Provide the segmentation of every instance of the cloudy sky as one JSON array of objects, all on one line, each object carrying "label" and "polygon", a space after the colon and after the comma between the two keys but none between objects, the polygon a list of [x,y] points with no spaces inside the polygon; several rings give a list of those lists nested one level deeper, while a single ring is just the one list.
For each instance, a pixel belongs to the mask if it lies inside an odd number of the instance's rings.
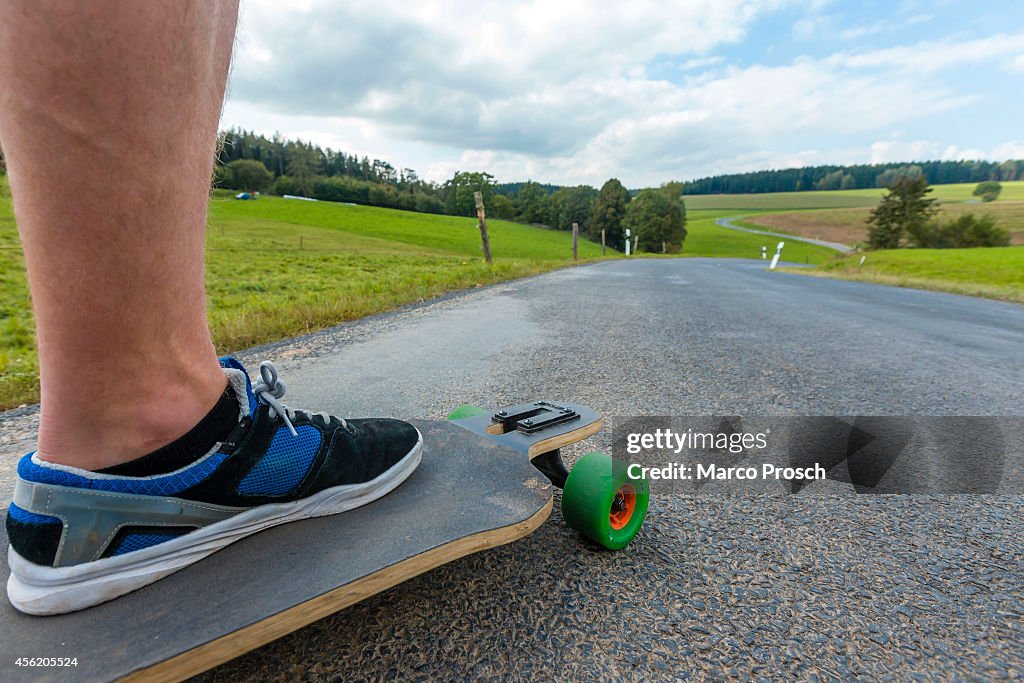
[{"label": "cloudy sky", "polygon": [[349,0],[344,2],[244,0],[235,58],[222,124],[311,141],[417,170],[423,177],[442,182],[456,170],[487,170],[503,181],[531,179],[562,184],[600,184],[613,175],[632,188],[720,173],[817,164],[972,158],[1024,158],[1024,3],[1019,0],[955,1],[728,0],[518,1]]}]

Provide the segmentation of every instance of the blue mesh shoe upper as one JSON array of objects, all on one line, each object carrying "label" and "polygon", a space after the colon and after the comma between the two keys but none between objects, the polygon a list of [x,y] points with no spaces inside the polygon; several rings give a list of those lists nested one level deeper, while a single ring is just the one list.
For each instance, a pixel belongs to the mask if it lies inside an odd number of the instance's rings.
[{"label": "blue mesh shoe upper", "polygon": [[283,427],[277,430],[266,452],[256,465],[238,485],[238,492],[245,495],[268,496],[278,496],[287,493],[296,487],[305,477],[321,445],[322,435],[319,429],[311,424],[297,427],[297,436],[292,436],[289,430]]}]

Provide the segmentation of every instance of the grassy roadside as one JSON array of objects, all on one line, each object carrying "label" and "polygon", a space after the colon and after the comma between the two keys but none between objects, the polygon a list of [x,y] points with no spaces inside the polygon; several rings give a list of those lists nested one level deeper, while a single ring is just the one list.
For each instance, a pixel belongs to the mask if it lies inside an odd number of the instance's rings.
[{"label": "grassy roadside", "polygon": [[1020,303],[1024,303],[1024,245],[1000,248],[952,249],[906,249],[869,252],[861,272],[857,272],[860,255],[837,258],[814,269],[783,269],[805,275],[816,276],[954,293]]}]

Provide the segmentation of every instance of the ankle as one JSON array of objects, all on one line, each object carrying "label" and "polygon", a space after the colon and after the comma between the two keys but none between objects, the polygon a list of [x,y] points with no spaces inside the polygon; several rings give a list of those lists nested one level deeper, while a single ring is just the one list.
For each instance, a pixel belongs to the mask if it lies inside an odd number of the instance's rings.
[{"label": "ankle", "polygon": [[87,405],[78,400],[69,405],[48,405],[44,395],[40,420],[38,456],[45,461],[90,470],[104,469],[131,461],[170,444],[190,431],[207,415],[223,394],[228,382],[218,366],[215,373],[178,374],[170,381],[148,379],[110,396],[97,396]]}]

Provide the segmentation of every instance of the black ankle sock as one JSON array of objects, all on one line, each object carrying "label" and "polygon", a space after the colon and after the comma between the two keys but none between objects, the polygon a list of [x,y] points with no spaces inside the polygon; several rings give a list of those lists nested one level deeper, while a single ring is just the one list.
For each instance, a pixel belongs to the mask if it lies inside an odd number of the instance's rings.
[{"label": "black ankle sock", "polygon": [[175,441],[153,452],[126,463],[99,470],[96,472],[113,475],[139,477],[163,474],[177,470],[197,460],[208,452],[217,443],[225,440],[238,423],[239,403],[230,382],[215,406],[199,423],[186,434]]}]

